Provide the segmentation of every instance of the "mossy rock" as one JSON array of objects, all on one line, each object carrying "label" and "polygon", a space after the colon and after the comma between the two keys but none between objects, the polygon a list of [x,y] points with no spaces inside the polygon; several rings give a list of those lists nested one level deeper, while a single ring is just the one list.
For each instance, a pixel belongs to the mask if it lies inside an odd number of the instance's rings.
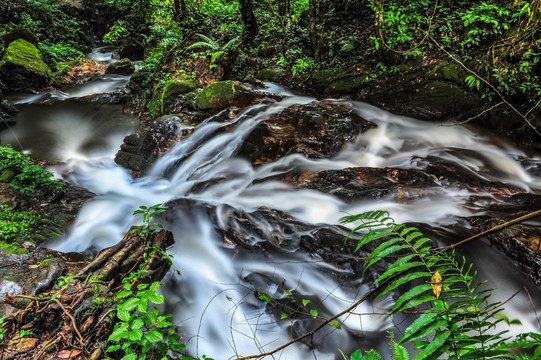
[{"label": "mossy rock", "polygon": [[[196,89],[198,87],[193,80],[187,77],[185,77],[180,80],[171,80],[166,82],[162,90],[155,91],[148,106],[149,114],[155,118],[169,112],[174,108],[180,97]],[[184,102],[185,95],[180,101]]]},{"label": "mossy rock", "polygon": [[39,90],[48,85],[52,78],[52,72],[41,58],[37,49],[34,45],[23,39],[19,39],[10,43],[0,63],[0,79],[8,89],[12,91]]},{"label": "mossy rock", "polygon": [[130,75],[134,73],[135,71],[135,66],[133,62],[129,59],[125,58],[113,63],[110,64],[106,71],[107,74]]},{"label": "mossy rock", "polygon": [[[359,66],[355,66],[348,68],[334,68],[316,71],[311,78],[311,80],[317,91],[321,92],[325,91],[326,94],[342,94],[349,93],[356,89],[351,90],[350,87],[351,82],[356,83],[366,78],[366,75],[370,72]],[[334,88],[338,89],[337,92],[332,91]]]},{"label": "mossy rock", "polygon": [[333,81],[330,85],[325,88],[324,93],[328,95],[335,95],[350,94],[355,92],[365,84],[370,81],[370,77],[366,75],[359,75],[361,76],[356,76],[340,79]]},{"label": "mossy rock", "polygon": [[258,79],[264,81],[279,81],[283,80],[284,76],[285,76],[283,72],[270,69],[262,69],[257,72],[255,76]]},{"label": "mossy rock", "polygon": [[244,102],[249,102],[250,100],[244,98],[248,98],[250,93],[247,87],[235,81],[228,80],[226,81],[220,81],[212,83],[203,89],[196,99],[196,105],[199,110],[214,110],[221,109]]}]

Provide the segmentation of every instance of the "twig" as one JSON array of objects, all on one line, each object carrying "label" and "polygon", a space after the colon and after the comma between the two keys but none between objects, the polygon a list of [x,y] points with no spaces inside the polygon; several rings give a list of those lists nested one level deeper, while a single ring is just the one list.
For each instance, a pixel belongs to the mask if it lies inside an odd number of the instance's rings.
[{"label": "twig", "polygon": [[439,248],[435,250],[440,250],[445,252],[456,248],[457,247],[470,242],[478,239],[484,236],[500,230],[508,227],[522,222],[536,217],[541,216],[541,209],[536,211],[532,212],[504,223],[493,227],[468,238],[443,248]]},{"label": "twig", "polygon": [[307,337],[311,336],[334,320],[350,312],[377,292],[387,285],[390,281],[394,280],[394,277],[391,277],[374,288],[364,295],[361,299],[356,302],[351,306],[341,312],[330,317],[324,320],[321,324],[310,331],[303,334],[278,347],[271,351],[254,355],[242,357],[235,358],[234,360],[242,360],[262,358],[268,356],[272,355]]},{"label": "twig", "polygon": [[475,116],[468,118],[468,119],[461,122],[457,122],[456,125],[461,125],[465,124],[470,121],[480,117],[481,116],[486,113],[503,104],[504,104],[504,102],[500,102],[495,105],[489,108],[482,111],[482,112]]}]

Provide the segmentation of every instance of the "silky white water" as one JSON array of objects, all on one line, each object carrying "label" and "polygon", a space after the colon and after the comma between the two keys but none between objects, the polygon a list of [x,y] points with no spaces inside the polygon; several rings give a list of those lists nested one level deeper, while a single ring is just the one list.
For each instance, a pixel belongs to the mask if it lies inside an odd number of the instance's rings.
[{"label": "silky white water", "polygon": [[[100,122],[79,123],[78,115],[42,120],[39,126],[53,133],[45,155],[64,162],[53,169],[58,175],[93,192],[98,196],[83,207],[72,230],[65,238],[51,246],[62,251],[98,250],[117,243],[132,224],[137,224],[142,220],[131,215],[138,207],[164,203],[167,211],[157,220],[174,233],[176,244],[169,250],[174,256],[173,270],[168,274],[161,289],[166,298],[165,312],[171,312],[190,354],[196,356],[206,355],[217,360],[249,355],[271,350],[287,342],[293,333],[311,330],[309,322],[292,323],[289,319],[279,320],[267,311],[267,303],[258,299],[254,294],[259,291],[279,299],[286,290],[293,290],[311,301],[307,308],[316,308],[321,316],[330,316],[350,306],[367,291],[367,283],[351,277],[352,271],[348,266],[338,267],[300,249],[297,242],[304,233],[280,234],[291,242],[280,251],[265,253],[257,244],[271,241],[281,229],[257,214],[257,209],[266,208],[283,211],[314,228],[336,225],[341,216],[376,209],[387,210],[399,222],[420,222],[443,228],[456,222],[461,217],[482,214],[484,210],[466,203],[470,196],[477,195],[463,188],[424,188],[407,203],[399,204],[393,199],[364,200],[348,204],[330,195],[307,189],[300,189],[275,180],[276,176],[295,170],[315,171],[353,167],[381,167],[420,168],[424,157],[433,156],[449,161],[490,181],[499,181],[536,193],[541,189],[540,179],[528,170],[541,162],[537,155],[531,156],[506,144],[498,144],[463,127],[432,124],[394,115],[364,103],[336,100],[378,125],[360,136],[331,159],[308,160],[300,155],[285,156],[272,163],[255,168],[247,161],[235,155],[244,140],[259,123],[293,104],[307,104],[315,99],[287,94],[283,101],[270,101],[247,108],[236,118],[224,123],[205,121],[188,137],[183,138],[169,153],[157,161],[144,177],[136,180],[113,162],[114,151],[131,128],[110,131],[97,151],[84,152],[86,138],[100,131]],[[360,346],[385,349],[387,341],[385,331],[396,327],[394,321],[382,315],[391,304],[390,297],[379,301],[362,303],[351,315],[341,317],[342,331],[328,326],[314,337],[314,346],[298,343],[276,354],[279,359],[341,359],[338,350],[350,351]],[[520,288],[525,277],[485,243],[479,242],[466,254],[480,269],[480,278],[490,278],[493,286],[498,288],[497,296],[502,300]],[[521,294],[506,305],[510,318],[519,317],[524,325],[517,331],[539,331],[539,324],[526,297]],[[221,232],[244,227],[235,220],[235,211],[243,211],[253,218],[257,229],[246,236],[247,247],[222,241]],[[119,114],[109,114],[104,123],[123,123]],[[31,150],[39,137],[22,141]],[[529,289],[534,296],[539,295],[537,289]],[[491,266],[497,261],[507,266]]]}]

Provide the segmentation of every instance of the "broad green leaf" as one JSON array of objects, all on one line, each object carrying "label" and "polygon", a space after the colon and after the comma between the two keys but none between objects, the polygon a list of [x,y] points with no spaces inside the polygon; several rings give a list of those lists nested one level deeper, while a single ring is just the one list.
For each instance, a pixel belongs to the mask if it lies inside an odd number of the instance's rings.
[{"label": "broad green leaf", "polygon": [[267,295],[261,292],[258,292],[258,298],[261,300],[265,301],[269,303],[271,303],[271,298]]},{"label": "broad green leaf", "polygon": [[155,343],[163,340],[163,335],[160,331],[153,329],[154,330],[150,330],[145,336],[146,340],[147,340],[152,343]]},{"label": "broad green leaf", "polygon": [[164,299],[163,295],[154,293],[148,297],[148,300],[155,304],[162,304],[164,303]]},{"label": "broad green leaf", "polygon": [[121,299],[132,295],[134,293],[130,290],[124,290],[120,292],[116,297],[117,299]]},{"label": "broad green leaf", "polygon": [[134,318],[130,325],[131,328],[133,329],[137,329],[141,328],[144,324],[144,319],[141,317],[138,317]]},{"label": "broad green leaf", "polygon": [[302,302],[303,306],[307,307],[306,306],[310,303],[310,300],[306,299],[303,299]]},{"label": "broad green leaf", "polygon": [[117,317],[121,320],[127,322],[130,320],[131,314],[129,311],[122,310],[118,310],[117,313]]},{"label": "broad green leaf", "polygon": [[118,305],[117,310],[122,311],[131,311],[135,309],[139,304],[139,298],[137,298],[133,297],[135,298],[130,298],[123,302]]},{"label": "broad green leaf", "polygon": [[282,320],[287,318],[288,316],[288,314],[284,313],[283,314],[282,312],[281,317]]},{"label": "broad green leaf", "polygon": [[311,315],[314,319],[317,318],[318,314],[318,311],[315,309],[311,309],[310,312]]},{"label": "broad green leaf", "polygon": [[133,353],[129,353],[131,354],[126,354],[125,356],[120,359],[121,360],[137,360],[137,354]]},{"label": "broad green leaf", "polygon": [[113,352],[118,350],[122,346],[118,345],[113,345],[109,346],[106,350],[106,352]]},{"label": "broad green leaf", "polygon": [[143,335],[143,333],[141,329],[134,329],[134,330],[128,333],[128,339],[131,341],[138,341],[142,339]]}]

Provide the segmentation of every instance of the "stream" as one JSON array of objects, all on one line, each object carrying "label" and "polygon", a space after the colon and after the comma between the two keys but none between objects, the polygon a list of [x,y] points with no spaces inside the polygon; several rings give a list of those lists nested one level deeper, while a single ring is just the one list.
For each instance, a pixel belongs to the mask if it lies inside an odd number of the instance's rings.
[{"label": "stream", "polygon": [[[282,211],[314,229],[333,228],[344,215],[379,209],[388,211],[397,222],[419,222],[442,230],[459,221],[461,217],[486,214],[481,202],[467,201],[473,196],[490,196],[455,186],[425,187],[403,204],[387,198],[363,200],[347,203],[330,194],[289,185],[276,178],[293,171],[320,171],[358,167],[420,169],[424,158],[437,157],[492,182],[501,182],[534,194],[541,193],[541,155],[524,152],[500,139],[463,127],[430,123],[396,115],[357,101],[327,100],[346,107],[378,126],[365,132],[330,159],[308,159],[300,155],[288,155],[256,168],[237,154],[246,138],[263,121],[293,104],[309,104],[314,98],[296,95],[270,83],[267,90],[284,96],[282,101],[270,100],[246,108],[235,118],[225,122],[203,121],[189,137],[184,137],[141,178],[135,179],[112,161],[124,137],[137,129],[137,118],[122,112],[121,106],[91,104],[76,98],[123,88],[128,77],[104,75],[70,89],[42,94],[18,96],[11,99],[21,111],[16,126],[1,133],[2,143],[31,152],[34,157],[60,162],[50,169],[66,180],[94,192],[97,196],[83,207],[70,233],[49,247],[62,251],[99,250],[117,243],[131,226],[142,220],[131,215],[139,206],[165,203],[167,211],[156,220],[174,233],[176,244],[168,251],[174,255],[172,269],[160,288],[166,299],[165,311],[173,314],[172,322],[178,327],[190,354],[222,360],[269,351],[287,342],[291,336],[310,329],[314,322],[276,318],[254,294],[259,290],[273,298],[281,298],[286,290],[290,290],[311,301],[306,308],[317,309],[320,316],[330,316],[350,306],[368,290],[369,283],[353,276],[351,267],[328,264],[316,255],[306,253],[299,245],[300,239],[312,234],[299,232],[285,233],[257,212],[264,208]],[[275,359],[307,359],[332,360],[342,359],[338,349],[348,353],[359,347],[387,352],[387,331],[402,327],[399,319],[380,315],[392,306],[392,297],[361,304],[354,313],[340,318],[342,330],[328,326],[306,343],[298,343],[276,354]],[[478,279],[488,279],[490,287],[497,287],[494,300],[506,300],[526,283],[538,309],[541,301],[541,293],[511,261],[483,240],[472,244],[460,252],[478,268]],[[526,295],[522,292],[505,306],[507,316],[521,320],[522,326],[511,331],[540,331],[540,324]],[[245,233],[246,246],[223,241],[223,234],[233,228]],[[105,62],[110,61],[110,52],[96,50],[90,56]],[[284,246],[268,247],[261,246],[277,237],[286,239]],[[237,216],[240,211],[257,227],[246,234],[245,221]]]}]

